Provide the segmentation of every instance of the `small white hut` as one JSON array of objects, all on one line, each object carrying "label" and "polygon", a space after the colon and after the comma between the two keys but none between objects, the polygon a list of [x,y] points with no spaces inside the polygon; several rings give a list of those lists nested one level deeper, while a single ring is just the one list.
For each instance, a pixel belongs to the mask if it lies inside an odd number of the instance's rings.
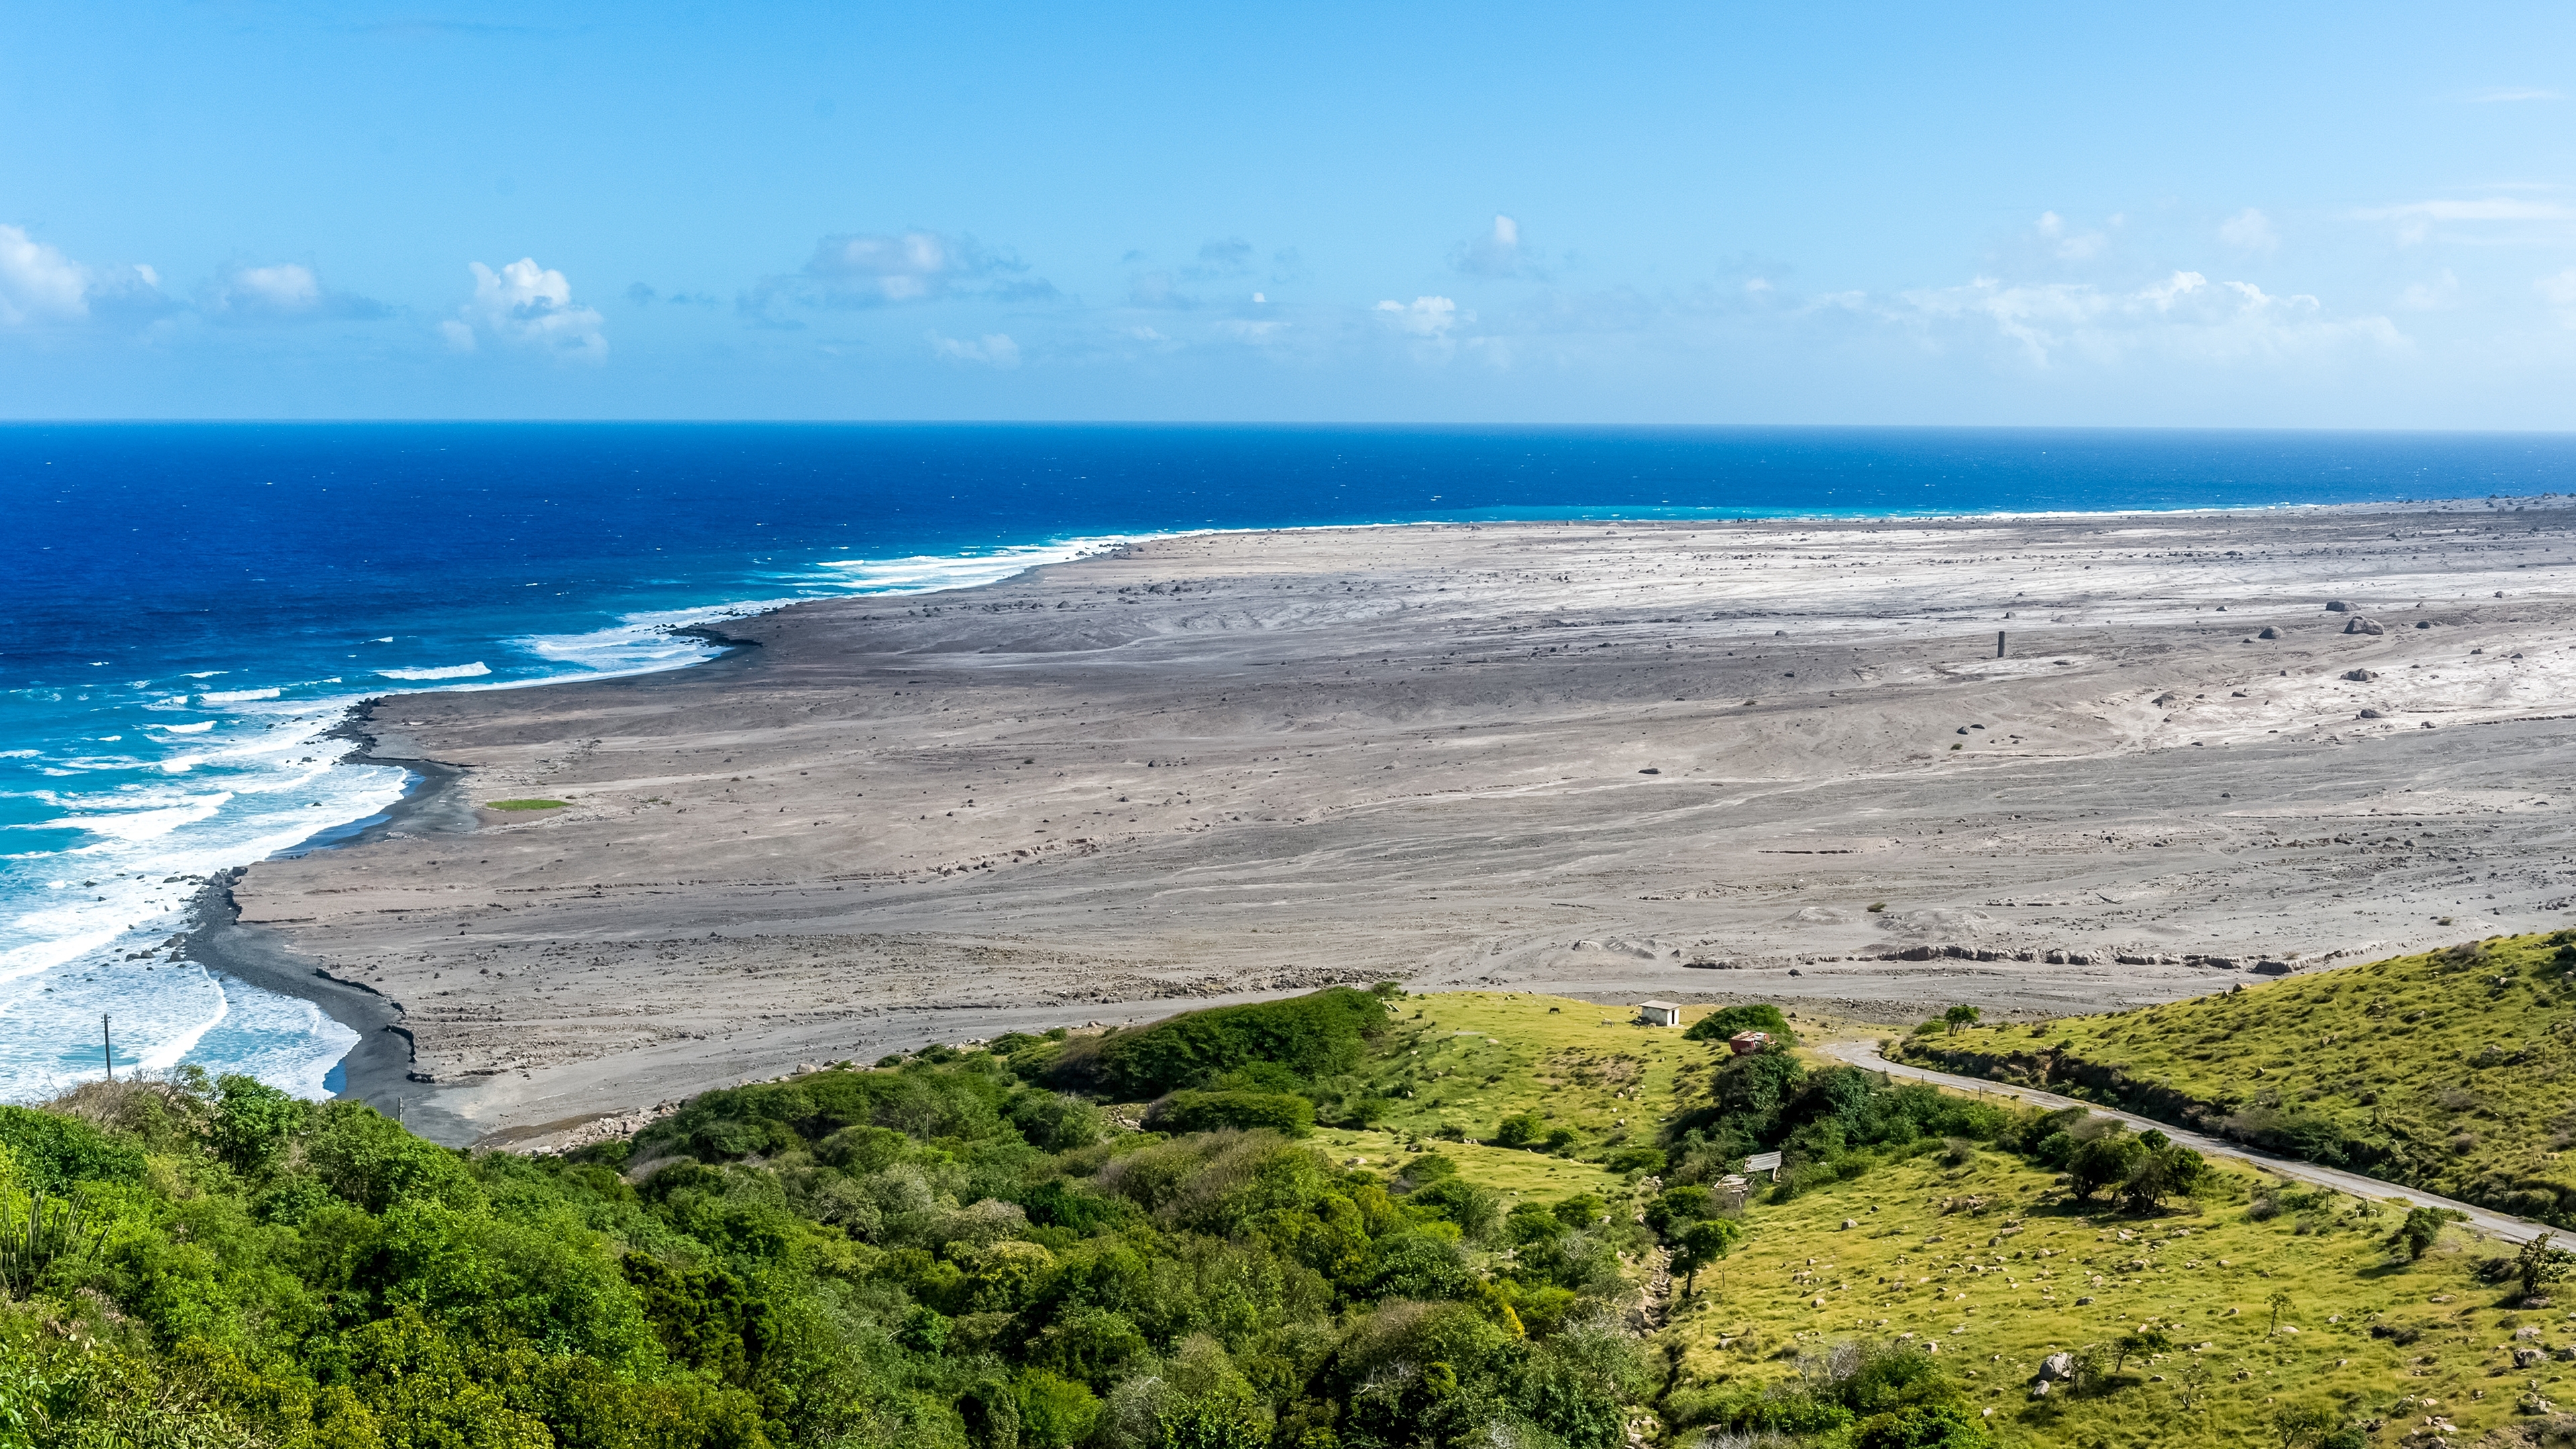
[{"label": "small white hut", "polygon": [[1662,1001],[1650,1000],[1640,1004],[1638,1021],[1642,1024],[1651,1026],[1672,1027],[1680,1025],[1679,1013],[1681,1009],[1679,1005]]}]

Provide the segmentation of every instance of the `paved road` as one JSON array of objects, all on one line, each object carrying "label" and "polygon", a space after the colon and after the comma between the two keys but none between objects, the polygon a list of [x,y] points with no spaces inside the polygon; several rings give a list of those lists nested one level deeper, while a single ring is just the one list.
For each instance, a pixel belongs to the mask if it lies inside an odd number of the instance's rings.
[{"label": "paved road", "polygon": [[2559,1231],[2548,1226],[2361,1175],[2273,1155],[2143,1117],[2035,1089],[2014,1086],[1889,1062],[1868,1042],[1826,1043],[1821,1050],[1843,1061],[1895,1076],[2049,1109],[2080,1107],[2096,1115],[2118,1119],[2140,1129],[2152,1128],[2207,1155],[2252,1162],[2277,1175],[2376,1200],[2399,1199],[2416,1205],[2446,1208],[2465,1214],[2472,1228],[2511,1243],[2525,1243],[2542,1232]]}]

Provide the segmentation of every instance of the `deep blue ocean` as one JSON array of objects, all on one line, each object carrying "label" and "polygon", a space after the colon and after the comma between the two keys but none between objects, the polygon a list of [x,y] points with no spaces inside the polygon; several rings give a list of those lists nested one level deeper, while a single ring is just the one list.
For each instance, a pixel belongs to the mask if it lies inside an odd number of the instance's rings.
[{"label": "deep blue ocean", "polygon": [[2576,491],[2576,436],[1857,429],[1543,429],[819,425],[0,425],[0,1101],[45,1095],[99,1071],[100,1014],[113,1016],[120,1064],[246,1072],[315,1095],[354,1037],[304,1004],[142,953],[184,925],[191,876],[329,839],[399,797],[400,770],[335,764],[341,746],[320,738],[355,700],[396,689],[467,688],[681,666],[704,655],[668,628],[806,596],[923,591],[991,580],[1122,537],[1183,530],[1497,518],[1842,516],[2274,506]]}]

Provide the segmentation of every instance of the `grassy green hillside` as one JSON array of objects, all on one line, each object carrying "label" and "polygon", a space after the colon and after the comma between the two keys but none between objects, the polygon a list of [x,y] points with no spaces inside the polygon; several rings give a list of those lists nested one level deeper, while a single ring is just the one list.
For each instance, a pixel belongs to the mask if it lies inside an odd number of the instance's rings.
[{"label": "grassy green hillside", "polygon": [[[111,1445],[317,1449],[928,1449],[1614,1449],[1624,1443],[1768,1442],[1838,1449],[2271,1443],[2345,1449],[2435,1426],[2559,1433],[2560,1359],[2511,1360],[2567,1346],[2576,1318],[2535,1307],[2471,1238],[2429,1223],[2420,1261],[2390,1247],[2396,1211],[2261,1181],[2074,1113],[2021,1113],[1777,1049],[1747,1055],[1560,997],[1339,992],[1186,1016],[1097,1039],[1027,1034],[705,1094],[631,1139],[550,1157],[437,1149],[357,1104],[301,1104],[240,1078],[95,1084],[46,1109],[0,1108],[0,1448]],[[1726,1182],[1751,1150],[1781,1151],[1785,1169],[1736,1203]],[[2030,1378],[2053,1350],[2076,1354],[2078,1376],[2034,1400]]]},{"label": "grassy green hillside", "polygon": [[2576,1135],[2576,932],[2501,938],[2252,985],[2227,993],[2109,1015],[1910,1036],[1895,1054],[1921,1064],[2079,1095],[2269,1148],[2564,1225],[2576,1223],[2576,1165],[2561,1158]]},{"label": "grassy green hillside", "polygon": [[[2338,1428],[2385,1425],[2375,1442],[2393,1443],[2432,1414],[2460,1426],[2463,1444],[2492,1429],[2551,1422],[2534,1408],[2569,1394],[2572,1365],[2553,1359],[2534,1371],[2510,1372],[2513,1346],[2565,1347],[2576,1334],[2562,1312],[2510,1310],[2472,1269],[2491,1250],[2454,1229],[2421,1262],[2400,1266],[2382,1244],[2403,1213],[2327,1192],[2283,1192],[2279,1183],[2226,1169],[2197,1197],[2158,1214],[2130,1215],[2068,1203],[2054,1173],[2008,1152],[1981,1147],[1916,1155],[1744,1214],[1747,1239],[1720,1282],[1707,1272],[1666,1335],[1676,1353],[1677,1383],[1664,1408],[1676,1421],[1752,1421],[1794,1406],[1831,1367],[1836,1345],[1934,1344],[1984,1427],[2005,1446],[2276,1445],[2285,1409],[2298,1442],[2319,1443]],[[2090,1349],[2101,1358],[2101,1378],[2035,1401],[2029,1387],[2046,1355]],[[2161,1333],[2165,1348],[2142,1347],[2112,1371],[2122,1338]],[[2276,1330],[2270,1304],[2286,1294]]]},{"label": "grassy green hillside", "polygon": [[[1413,1131],[1400,1120],[1455,1054],[1424,1003],[1343,990],[1085,1041],[1054,1032],[704,1094],[632,1139],[555,1157],[455,1153],[419,1140],[359,1104],[302,1104],[240,1077],[94,1084],[45,1109],[0,1107],[0,1446],[330,1446],[334,1449],[656,1449],[863,1445],[1203,1449],[1509,1443],[1610,1449],[1654,1384],[1630,1320],[1655,1242],[1591,1138],[1509,1149]],[[1093,1081],[1111,1098],[1165,1088],[1143,1132],[1067,1086]],[[1318,1112],[1379,1146],[1371,1153],[1310,1136]],[[1572,1089],[1555,1106],[1587,1123],[1601,1104]]]}]

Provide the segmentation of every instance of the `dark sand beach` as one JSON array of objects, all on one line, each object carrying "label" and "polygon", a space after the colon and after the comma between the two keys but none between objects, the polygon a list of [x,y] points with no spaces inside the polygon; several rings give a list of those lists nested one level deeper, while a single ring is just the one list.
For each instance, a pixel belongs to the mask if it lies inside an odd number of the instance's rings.
[{"label": "dark sand beach", "polygon": [[[253,866],[233,888],[242,919],[199,951],[319,1000],[365,1035],[349,1085],[443,1140],[536,1143],[710,1085],[919,1045],[1358,980],[1541,989],[1605,1000],[1768,998],[1889,1022],[1960,1001],[2026,1014],[2106,1009],[2566,918],[2576,894],[2566,779],[2576,761],[2576,515],[2555,500],[2240,513],[1841,522],[1454,525],[1172,537],[952,594],[817,601],[723,626],[746,646],[688,671],[536,689],[388,696],[354,724],[373,756],[452,771],[351,846]],[[390,1062],[388,1023],[413,1033],[418,1061]],[[479,808],[515,797],[567,801],[559,811]],[[314,986],[316,968],[375,993]]]}]

